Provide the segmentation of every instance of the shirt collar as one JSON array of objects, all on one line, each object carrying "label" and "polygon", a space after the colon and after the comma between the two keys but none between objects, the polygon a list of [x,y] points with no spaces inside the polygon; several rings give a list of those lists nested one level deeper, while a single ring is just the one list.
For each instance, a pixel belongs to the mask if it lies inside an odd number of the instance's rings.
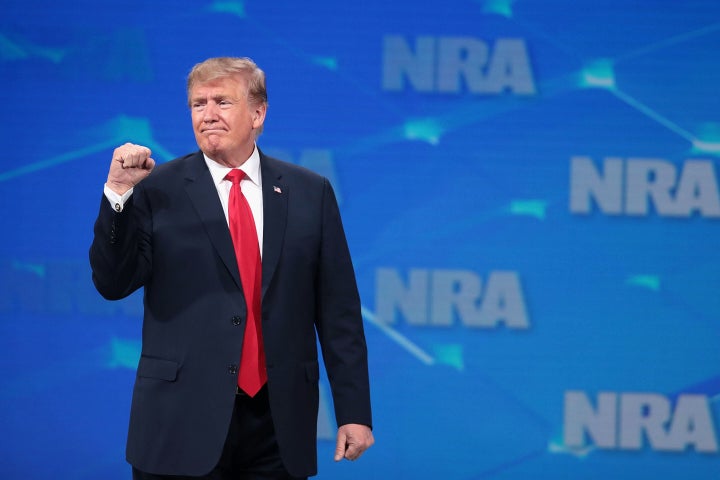
[{"label": "shirt collar", "polygon": [[[261,188],[260,162],[259,151],[255,144],[253,152],[249,158],[239,167],[246,175],[246,178]],[[219,186],[227,174],[232,169],[218,163],[203,153],[205,161],[209,169],[215,185]]]}]

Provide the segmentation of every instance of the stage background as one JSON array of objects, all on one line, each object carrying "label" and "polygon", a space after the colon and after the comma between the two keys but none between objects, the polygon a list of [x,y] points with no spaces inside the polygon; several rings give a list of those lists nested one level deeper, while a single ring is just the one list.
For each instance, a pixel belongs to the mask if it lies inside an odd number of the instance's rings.
[{"label": "stage background", "polygon": [[140,347],[141,296],[107,303],[93,290],[86,256],[113,147],[128,141],[148,145],[160,163],[195,150],[185,95],[185,76],[194,63],[214,55],[250,56],[267,72],[270,108],[260,147],[268,153],[328,175],[337,191],[360,286],[370,356],[376,444],[358,463],[332,463],[334,423],[327,384],[323,379],[319,450],[319,479],[715,479],[720,475],[720,295],[719,204],[716,172],[720,143],[720,5],[717,1],[523,0],[368,1],[79,1],[4,0],[0,15],[1,115],[0,208],[0,477],[4,479],[128,479],[124,448],[131,390]]}]

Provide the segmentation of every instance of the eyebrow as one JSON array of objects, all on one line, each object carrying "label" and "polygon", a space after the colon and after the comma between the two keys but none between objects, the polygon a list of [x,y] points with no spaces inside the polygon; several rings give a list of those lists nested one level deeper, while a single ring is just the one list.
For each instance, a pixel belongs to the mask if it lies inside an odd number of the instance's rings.
[{"label": "eyebrow", "polygon": [[[218,94],[210,97],[209,98],[216,102],[218,102],[224,100],[230,100],[237,101],[237,98],[234,97],[230,95],[222,95]],[[203,96],[201,97],[195,97],[190,100],[194,103],[207,101],[207,97]]]}]

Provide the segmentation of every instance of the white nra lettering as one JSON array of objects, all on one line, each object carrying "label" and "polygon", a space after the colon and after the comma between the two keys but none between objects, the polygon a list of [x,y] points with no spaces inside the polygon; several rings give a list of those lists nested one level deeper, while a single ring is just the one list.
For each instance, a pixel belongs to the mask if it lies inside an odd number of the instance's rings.
[{"label": "white nra lettering", "polygon": [[591,158],[583,156],[576,156],[571,159],[570,174],[570,211],[575,214],[586,214],[591,213],[593,202],[601,212],[608,215],[647,216],[654,210],[658,216],[677,217],[689,217],[695,214],[709,218],[720,218],[720,199],[715,168],[712,161],[690,159],[685,161],[680,170],[671,162],[661,159],[632,158],[626,159],[611,157],[605,158],[602,163],[602,167],[598,169]]},{"label": "white nra lettering", "polygon": [[595,408],[585,392],[569,391],[565,393],[564,418],[564,445],[570,448],[582,449],[592,444],[601,449],[620,450],[638,450],[643,448],[644,439],[653,450],[682,452],[691,447],[701,453],[718,453],[718,444],[708,397],[703,395],[691,394],[678,395],[673,409],[672,401],[664,395],[653,393],[622,393],[606,392],[598,394]]},{"label": "white nra lettering", "polygon": [[376,314],[380,320],[388,324],[395,323],[398,312],[408,325],[419,326],[450,327],[458,320],[466,327],[485,328],[496,328],[502,325],[512,329],[529,329],[529,322],[519,275],[515,272],[495,271],[490,273],[484,286],[481,278],[473,272],[462,270],[430,270],[414,269],[408,272],[406,283],[396,269],[382,268],[376,271]]},{"label": "white nra lettering", "polygon": [[419,92],[458,93],[463,90],[463,83],[468,92],[475,94],[500,94],[507,91],[517,95],[532,95],[537,93],[526,45],[524,39],[510,38],[497,39],[494,44],[470,37],[443,37],[421,36],[416,38],[412,47],[402,36],[389,35],[384,37],[383,48],[383,71],[382,88],[388,91],[402,91],[408,88]]}]

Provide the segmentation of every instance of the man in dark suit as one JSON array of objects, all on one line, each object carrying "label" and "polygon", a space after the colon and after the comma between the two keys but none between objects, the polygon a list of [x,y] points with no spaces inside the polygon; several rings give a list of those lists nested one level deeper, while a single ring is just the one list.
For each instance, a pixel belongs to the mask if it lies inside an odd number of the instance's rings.
[{"label": "man in dark suit", "polygon": [[[228,479],[299,479],[316,474],[316,426],[319,400],[317,334],[331,386],[338,429],[335,460],[358,458],[372,443],[367,356],[357,288],[335,196],[328,180],[307,170],[263,155],[254,143],[263,126],[267,105],[264,73],[248,58],[212,58],[195,66],[188,77],[188,95],[194,132],[200,151],[155,167],[149,148],[128,143],[114,150],[90,252],[94,284],[106,299],[121,299],[144,286],[142,348],[133,395],[126,455],[136,479],[189,478]],[[249,229],[238,233],[238,208],[249,208]],[[253,376],[250,387],[243,385],[243,370]],[[256,264],[255,273],[246,274],[247,265]],[[233,181],[234,170],[243,170]]]}]

